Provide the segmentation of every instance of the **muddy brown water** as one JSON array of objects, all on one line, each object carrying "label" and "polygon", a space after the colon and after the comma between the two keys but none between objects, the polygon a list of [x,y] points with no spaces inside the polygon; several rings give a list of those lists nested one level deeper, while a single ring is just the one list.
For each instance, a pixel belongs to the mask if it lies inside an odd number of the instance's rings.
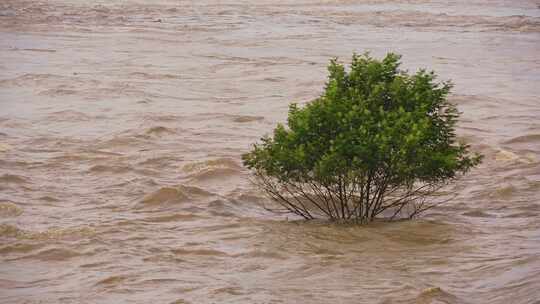
[{"label": "muddy brown water", "polygon": [[[515,303],[540,303],[540,3],[536,1],[343,1],[215,1],[114,0],[108,1],[43,1],[1,0],[0,5],[0,303]],[[473,149],[486,155],[484,163],[452,187],[459,197],[417,220],[360,227],[296,221],[264,211],[265,197],[251,185],[239,159],[250,144],[286,118],[288,102],[307,102],[320,94],[326,75],[325,67],[330,57],[337,56],[346,61],[353,51],[370,51],[377,57],[390,50],[403,54],[404,67],[412,71],[422,67],[435,69],[441,78],[455,81],[453,99],[463,113],[458,134],[472,143]]]}]

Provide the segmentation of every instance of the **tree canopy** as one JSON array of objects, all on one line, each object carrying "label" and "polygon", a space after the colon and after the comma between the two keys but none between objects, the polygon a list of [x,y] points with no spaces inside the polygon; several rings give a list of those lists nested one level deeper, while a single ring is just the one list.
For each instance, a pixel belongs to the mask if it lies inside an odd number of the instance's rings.
[{"label": "tree canopy", "polygon": [[400,69],[400,56],[391,52],[380,61],[367,54],[353,55],[349,71],[335,59],[331,60],[328,69],[328,80],[321,96],[301,107],[294,103],[289,106],[287,125],[278,124],[272,135],[263,137],[250,152],[243,155],[244,165],[253,171],[257,182],[267,194],[288,211],[309,219],[324,217],[334,220],[352,220],[365,223],[385,214],[387,218],[412,217],[436,205],[428,199],[446,183],[479,163],[482,157],[477,154],[471,155],[469,145],[457,141],[455,128],[459,114],[455,105],[446,99],[453,85],[449,82],[437,82],[435,73],[421,70],[411,75]]}]

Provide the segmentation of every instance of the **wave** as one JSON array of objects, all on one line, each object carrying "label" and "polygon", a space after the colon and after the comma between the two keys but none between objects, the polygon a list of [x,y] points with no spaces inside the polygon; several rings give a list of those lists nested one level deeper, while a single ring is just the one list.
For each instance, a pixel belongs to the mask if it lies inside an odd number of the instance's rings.
[{"label": "wave", "polygon": [[161,136],[173,134],[177,134],[175,133],[177,132],[172,129],[162,126],[156,126],[147,129],[144,134],[146,135],[153,136]]},{"label": "wave", "polygon": [[183,166],[182,171],[186,173],[188,178],[193,181],[204,181],[212,179],[219,178],[219,179],[232,176],[237,175],[241,173],[242,168],[239,163],[235,160],[231,158],[218,158],[205,161],[188,164]]},{"label": "wave", "polygon": [[[31,27],[38,30],[69,26],[73,31],[86,32],[96,31],[96,26],[122,27],[124,31],[133,32],[165,33],[164,29],[190,32],[201,31],[219,31],[243,28],[254,20],[255,16],[237,15],[218,9],[219,6],[200,6],[205,16],[203,23],[200,18],[185,10],[180,16],[169,6],[146,6],[142,9],[139,5],[123,6],[62,5],[47,3],[47,5],[33,3],[29,5],[23,1],[15,1],[4,9],[6,13],[4,24],[7,28]],[[283,3],[279,5],[263,3],[258,9],[257,17],[282,17],[284,9],[294,10],[296,15],[304,16],[297,21],[301,23],[307,19],[320,21],[321,17],[327,22],[346,25],[368,25],[380,27],[394,26],[422,28],[438,28],[442,27],[482,31],[499,31],[540,32],[540,22],[534,9],[504,10],[491,9],[475,10],[466,9],[457,11],[432,9],[416,5],[400,6],[372,5],[343,5],[330,9],[328,5],[311,5],[302,9],[297,3]],[[132,77],[147,79],[167,79],[176,75],[134,72]],[[220,56],[244,63],[250,59],[234,56]],[[301,39],[307,35],[289,34],[287,39]],[[159,39],[158,35],[151,35],[150,39]],[[175,41],[167,37],[163,42]]]},{"label": "wave", "polygon": [[120,174],[128,172],[133,170],[134,169],[129,166],[113,165],[96,165],[91,167],[88,171],[88,172],[93,173],[107,173]]},{"label": "wave", "polygon": [[252,258],[259,259],[261,258],[266,259],[285,260],[288,258],[279,252],[271,251],[254,250],[252,251],[251,251],[235,255],[234,257],[239,258]]},{"label": "wave", "polygon": [[177,255],[188,255],[207,256],[228,256],[225,252],[212,249],[173,249],[172,252]]},{"label": "wave", "polygon": [[495,198],[504,199],[508,199],[518,192],[517,188],[511,185],[507,185],[505,186],[499,187],[494,191],[490,193],[490,196]]},{"label": "wave", "polygon": [[185,201],[189,199],[189,196],[184,193],[181,189],[169,187],[164,187],[151,194],[145,197],[141,202],[144,206],[153,205],[157,205],[171,202],[176,203],[180,203]]},{"label": "wave", "polygon": [[[149,169],[144,169],[146,168],[140,169],[136,168],[129,165],[95,165],[90,168],[87,172],[91,174],[101,175],[112,174],[124,174],[131,173],[139,175],[148,177],[149,176],[158,176],[159,172]],[[127,182],[129,181],[124,181],[119,183],[113,184],[110,186],[118,187],[122,187],[127,185],[133,181]]]},{"label": "wave", "polygon": [[207,113],[200,116],[205,116],[209,118],[213,118],[227,120],[236,123],[244,123],[255,122],[264,121],[264,116],[242,115],[225,114],[221,113]]},{"label": "wave", "polygon": [[506,144],[526,143],[536,143],[540,142],[540,134],[530,134],[526,135],[515,137],[509,140],[505,141]]},{"label": "wave", "polygon": [[34,254],[24,256],[17,258],[17,260],[22,259],[35,259],[43,261],[63,261],[71,259],[75,257],[82,256],[83,254],[77,251],[69,249],[61,248],[52,248],[48,249],[45,249],[41,251]]},{"label": "wave", "polygon": [[21,176],[13,174],[7,174],[7,173],[0,176],[0,182],[4,183],[23,184],[28,183],[27,179]]},{"label": "wave", "polygon": [[94,285],[98,286],[102,285],[111,286],[120,284],[123,282],[128,279],[128,277],[123,275],[113,275],[99,281]]},{"label": "wave", "polygon": [[0,254],[4,255],[13,254],[28,253],[35,250],[43,247],[45,245],[41,244],[34,244],[22,243],[18,243],[16,244],[10,244],[0,247]]},{"label": "wave", "polygon": [[91,121],[103,118],[105,116],[91,116],[82,112],[71,110],[62,110],[64,111],[59,111],[48,114],[46,118],[47,121],[64,122],[72,122]]},{"label": "wave", "polygon": [[25,230],[17,227],[13,225],[5,224],[0,224],[0,236],[13,238],[20,239],[43,240],[54,240],[67,239],[71,240],[78,239],[82,239],[93,236],[97,233],[95,230],[89,227],[79,227],[57,228],[50,228],[46,230],[42,231],[35,231]]},{"label": "wave", "polygon": [[198,199],[211,196],[212,194],[204,190],[197,187],[180,185],[175,187],[163,187],[152,193],[144,197],[136,206],[136,208],[157,207],[167,205],[184,203],[190,201],[194,199]]},{"label": "wave", "polygon": [[177,163],[177,162],[181,161],[181,158],[170,156],[163,156],[161,157],[152,157],[138,163],[139,164],[136,165],[141,166],[162,167],[169,166],[173,163]]},{"label": "wave", "polygon": [[241,173],[241,171],[236,169],[228,168],[207,168],[195,173],[189,175],[188,177],[190,181],[200,182],[205,181],[216,179],[222,179],[237,175]]},{"label": "wave", "polygon": [[232,217],[236,215],[233,211],[238,211],[236,206],[230,204],[230,201],[225,201],[221,199],[217,199],[210,202],[208,205],[209,214],[216,217]]},{"label": "wave", "polygon": [[17,227],[12,225],[6,224],[0,224],[0,237],[17,238],[21,238],[19,237],[24,236],[25,232]]},{"label": "wave", "polygon": [[156,216],[148,217],[143,220],[146,222],[159,223],[168,222],[187,221],[196,220],[200,218],[201,217],[193,214],[184,214],[176,213],[176,214],[160,216]]},{"label": "wave", "polygon": [[13,149],[13,147],[11,145],[3,143],[0,143],[0,152],[7,152]]},{"label": "wave", "polygon": [[470,217],[487,218],[495,218],[496,216],[485,212],[481,210],[474,210],[472,211],[466,212],[462,214],[462,215]]},{"label": "wave", "polygon": [[516,212],[518,213],[508,214],[510,215],[505,215],[504,218],[537,218],[539,215],[539,213],[533,212]]},{"label": "wave", "polygon": [[255,116],[241,115],[237,115],[239,116],[234,116],[232,119],[233,122],[240,123],[246,123],[251,122],[260,121],[264,120],[264,117],[260,116]]},{"label": "wave", "polygon": [[154,74],[143,72],[134,72],[129,74],[131,76],[135,78],[143,79],[148,80],[168,80],[181,79],[181,75],[167,74],[158,74],[160,73]]},{"label": "wave", "polygon": [[24,211],[15,204],[11,202],[0,201],[0,218],[5,217],[15,217],[21,215]]},{"label": "wave", "polygon": [[495,153],[494,158],[496,161],[503,162],[511,162],[516,161],[520,159],[520,156],[517,154],[513,152],[506,150],[499,150],[499,151]]},{"label": "wave", "polygon": [[157,114],[155,115],[148,115],[144,117],[144,121],[145,120],[163,123],[164,122],[177,122],[188,119],[190,117],[186,116],[171,114]]},{"label": "wave", "polygon": [[79,91],[71,89],[61,88],[54,88],[52,89],[47,89],[39,92],[38,95],[43,96],[55,97],[73,95],[74,95],[80,92]]},{"label": "wave", "polygon": [[261,204],[268,202],[268,198],[265,196],[260,194],[260,192],[256,192],[240,190],[235,190],[227,195],[228,199],[243,203],[247,203],[252,204],[254,203]]},{"label": "wave", "polygon": [[4,79],[0,80],[0,87],[5,86],[35,86],[51,84],[55,82],[63,81],[69,78],[63,76],[51,74],[38,74],[28,73],[14,78]]},{"label": "wave", "polygon": [[39,200],[51,203],[54,202],[59,202],[60,200],[54,197],[50,196],[43,196],[37,199],[39,199]]},{"label": "wave", "polygon": [[462,304],[466,304],[467,302],[460,298],[456,296],[445,291],[439,287],[431,287],[422,291],[417,297],[414,301],[414,303],[427,303],[425,304],[431,303]]},{"label": "wave", "polygon": [[146,143],[148,142],[141,138],[130,136],[116,136],[114,137],[98,144],[98,148],[101,149],[122,148],[126,147],[130,147],[147,144]]},{"label": "wave", "polygon": [[316,15],[323,14],[329,19],[341,24],[351,25],[366,24],[377,26],[402,26],[418,28],[423,28],[442,27],[483,31],[505,31],[528,32],[540,32],[540,23],[539,19],[531,16],[501,16],[473,15],[467,15],[425,12],[414,10],[400,10],[368,12],[366,11],[338,10],[325,12],[320,11],[306,12],[306,14]]}]

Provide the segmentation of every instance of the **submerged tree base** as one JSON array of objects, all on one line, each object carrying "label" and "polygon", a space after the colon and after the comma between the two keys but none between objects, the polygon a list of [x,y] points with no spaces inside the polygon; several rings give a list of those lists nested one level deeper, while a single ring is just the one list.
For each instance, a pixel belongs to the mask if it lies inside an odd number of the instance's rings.
[{"label": "submerged tree base", "polygon": [[[295,214],[307,220],[324,219],[340,223],[348,223],[365,224],[375,221],[390,221],[412,219],[427,210],[444,203],[456,197],[441,189],[447,184],[428,185],[422,184],[412,188],[401,189],[395,188],[389,189],[390,194],[383,199],[378,198],[382,195],[373,196],[371,201],[364,200],[352,191],[347,197],[343,196],[343,200],[339,200],[339,195],[333,195],[332,189],[314,183],[304,184],[279,182],[265,176],[257,175],[255,182],[274,201],[278,203],[281,208],[272,208],[265,206],[266,210],[276,213],[284,214],[289,213]],[[344,189],[355,187],[349,185],[344,185]],[[426,201],[429,195],[430,201]]]}]

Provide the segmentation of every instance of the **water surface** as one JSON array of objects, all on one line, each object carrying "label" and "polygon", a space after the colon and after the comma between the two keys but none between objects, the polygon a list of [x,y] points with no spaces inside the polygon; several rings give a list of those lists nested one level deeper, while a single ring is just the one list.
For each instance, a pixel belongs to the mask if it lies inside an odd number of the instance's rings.
[{"label": "water surface", "polygon": [[[124,0],[96,1],[38,1],[4,0],[0,5],[0,303],[502,303],[535,303],[540,297],[540,122],[540,11],[536,1],[364,1],[174,1]],[[455,86],[452,99],[463,113],[458,134],[487,157],[482,165],[454,185],[458,198],[415,221],[359,227],[300,222],[266,212],[264,195],[250,184],[248,172],[241,167],[240,156],[261,136],[286,118],[288,102],[304,103],[320,95],[329,58],[336,55],[346,62],[352,52],[370,51],[375,57],[393,51],[403,54],[404,68],[413,71],[424,66],[436,70],[442,79],[453,79]]]}]

